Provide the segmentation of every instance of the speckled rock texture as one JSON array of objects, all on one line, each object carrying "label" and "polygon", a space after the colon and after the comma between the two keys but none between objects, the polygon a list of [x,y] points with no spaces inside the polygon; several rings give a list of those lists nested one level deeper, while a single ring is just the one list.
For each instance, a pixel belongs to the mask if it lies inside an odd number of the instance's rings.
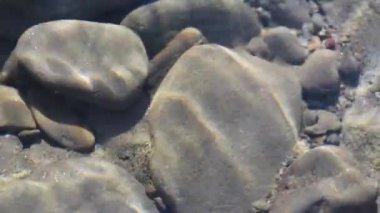
[{"label": "speckled rock texture", "polygon": [[289,168],[283,174],[279,184],[280,190],[270,212],[273,213],[292,213],[315,212],[324,212],[345,213],[364,212],[373,213],[377,212],[376,200],[378,195],[378,185],[375,179],[371,178],[368,171],[363,170],[358,162],[354,159],[350,153],[343,149],[333,146],[323,146],[314,149],[303,155],[293,162]]},{"label": "speckled rock texture", "polygon": [[0,181],[0,211],[5,213],[16,212],[22,213],[25,212],[55,212],[59,213],[70,212],[95,212],[100,213],[104,212],[127,213],[139,212],[144,213],[158,212],[152,201],[147,198],[144,193],[144,187],[125,171],[115,165],[99,159],[86,157],[61,161],[46,165],[33,171],[27,179],[21,180],[16,180]]}]

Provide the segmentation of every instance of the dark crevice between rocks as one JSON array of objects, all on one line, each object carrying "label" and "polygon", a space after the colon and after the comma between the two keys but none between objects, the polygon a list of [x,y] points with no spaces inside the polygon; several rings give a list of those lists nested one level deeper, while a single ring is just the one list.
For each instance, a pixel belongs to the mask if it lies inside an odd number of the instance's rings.
[{"label": "dark crevice between rocks", "polygon": [[338,92],[334,94],[324,95],[310,94],[303,92],[302,97],[303,95],[303,100],[305,100],[308,104],[308,108],[311,109],[329,109],[329,107],[334,106],[337,104],[338,99],[340,95],[340,91],[338,91]]}]

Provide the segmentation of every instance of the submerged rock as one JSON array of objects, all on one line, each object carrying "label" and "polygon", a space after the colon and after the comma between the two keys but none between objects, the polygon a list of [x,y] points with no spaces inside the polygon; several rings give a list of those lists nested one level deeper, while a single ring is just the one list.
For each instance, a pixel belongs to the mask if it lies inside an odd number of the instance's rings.
[{"label": "submerged rock", "polygon": [[11,87],[0,85],[0,130],[4,131],[17,132],[24,130],[37,128],[35,122],[30,111],[23,100],[17,90]]},{"label": "submerged rock", "polygon": [[40,24],[28,29],[20,38],[16,47],[4,68],[2,74],[3,80],[12,80],[21,78],[24,71],[40,84],[54,91],[60,92],[77,99],[112,109],[124,108],[130,105],[138,94],[140,88],[148,73],[148,61],[144,47],[138,36],[130,30],[124,27],[116,25],[72,20],[63,20]]},{"label": "submerged rock", "polygon": [[325,103],[326,104],[330,102],[328,99],[330,98],[334,99],[338,95],[340,87],[340,78],[338,72],[339,61],[338,60],[338,55],[332,50],[321,49],[317,50],[310,55],[301,68],[300,72],[300,79],[303,90],[303,94],[304,98],[308,103],[310,105],[317,105],[313,102]]},{"label": "submerged rock", "polygon": [[343,149],[333,146],[323,146],[314,149],[303,155],[293,162],[290,167],[286,169],[280,180],[279,189],[280,191],[276,198],[272,207],[269,213],[292,213],[315,212],[324,212],[345,213],[364,212],[373,213],[377,212],[377,208],[376,201],[378,193],[378,185],[376,181],[368,176],[368,171],[363,170],[358,162],[354,159],[350,153]]},{"label": "submerged rock", "polygon": [[266,4],[267,9],[271,12],[273,19],[276,23],[289,27],[301,29],[303,24],[311,21],[310,13],[311,7],[308,1],[302,0],[280,0],[282,1],[274,0],[268,0]]},{"label": "submerged rock", "polygon": [[106,212],[125,213],[140,212],[145,213],[158,212],[152,201],[149,200],[144,193],[144,187],[140,184],[129,174],[120,168],[103,160],[89,157],[59,161],[46,165],[37,169],[30,174],[27,179],[19,180],[0,181],[0,211],[6,213],[16,212],[20,213],[35,212],[35,213],[46,212],[69,213],[70,212],[92,212],[101,213]]},{"label": "submerged rock", "polygon": [[284,27],[275,27],[264,31],[263,36],[264,41],[266,42],[269,48],[271,53],[287,63],[291,64],[296,65],[302,64],[306,58],[308,54],[307,50],[301,44],[296,35],[293,34],[288,28]]},{"label": "submerged rock", "polygon": [[263,199],[272,189],[277,171],[297,140],[301,117],[301,96],[299,83],[290,73],[278,66],[255,57],[245,58],[229,49],[216,45],[202,45],[189,49],[171,69],[156,93],[147,114],[147,118],[152,129],[153,152],[150,164],[155,184],[171,211],[186,212],[249,212],[252,202]]},{"label": "submerged rock", "polygon": [[311,136],[318,136],[325,135],[325,134],[333,132],[337,132],[341,130],[341,123],[338,117],[333,113],[326,111],[322,110],[318,110],[317,112],[316,110],[317,118],[318,118],[316,123],[312,125],[306,127],[304,130],[305,133]]},{"label": "submerged rock", "polygon": [[251,55],[259,57],[267,60],[271,60],[273,59],[273,55],[269,49],[268,45],[265,42],[262,37],[255,37],[251,39],[246,48],[247,48],[247,50]]},{"label": "submerged rock", "polygon": [[200,30],[205,36],[208,41],[231,47],[238,45],[244,45],[253,37],[260,33],[260,25],[257,16],[243,1],[219,0],[190,0],[178,0],[174,1],[170,0],[161,0],[156,2],[139,8],[128,14],[121,24],[132,29],[140,35],[146,47],[150,57],[155,56],[178,32],[187,27],[194,27]]},{"label": "submerged rock", "polygon": [[342,80],[346,84],[355,86],[358,84],[359,76],[362,70],[361,69],[361,64],[351,51],[344,51],[339,69],[339,73]]}]

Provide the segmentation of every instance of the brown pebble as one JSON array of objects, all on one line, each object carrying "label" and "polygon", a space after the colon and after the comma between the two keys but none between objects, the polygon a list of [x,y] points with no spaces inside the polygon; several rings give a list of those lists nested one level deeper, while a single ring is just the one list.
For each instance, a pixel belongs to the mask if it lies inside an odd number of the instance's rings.
[{"label": "brown pebble", "polygon": [[317,36],[313,36],[310,41],[308,45],[308,49],[310,52],[314,52],[315,50],[323,48],[322,47],[322,43],[319,37]]}]

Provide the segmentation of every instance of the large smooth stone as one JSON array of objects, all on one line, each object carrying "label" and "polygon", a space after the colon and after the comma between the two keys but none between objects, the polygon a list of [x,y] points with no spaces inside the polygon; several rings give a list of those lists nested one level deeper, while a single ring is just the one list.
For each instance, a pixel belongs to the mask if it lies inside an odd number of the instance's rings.
[{"label": "large smooth stone", "polygon": [[256,57],[243,57],[231,50],[217,45],[200,45],[192,48],[183,54],[167,75],[155,95],[147,114],[147,118],[152,128],[153,152],[151,167],[154,181],[171,211],[180,212],[249,212],[252,202],[263,199],[272,189],[277,171],[297,140],[301,114],[301,93],[299,84],[288,71]]},{"label": "large smooth stone", "polygon": [[16,131],[16,132],[27,129],[35,129],[36,125],[30,111],[20,96],[17,90],[11,87],[0,85],[0,130],[5,131]]},{"label": "large smooth stone", "polygon": [[316,212],[351,213],[360,212],[373,213],[377,212],[376,201],[378,193],[378,185],[376,181],[368,176],[368,171],[363,170],[358,162],[354,159],[350,153],[343,149],[333,146],[323,146],[314,149],[303,155],[292,163],[290,167],[286,169],[280,181],[280,192],[275,200],[270,213],[293,213]]},{"label": "large smooth stone", "polygon": [[219,0],[178,0],[174,1],[170,0],[161,0],[156,2],[139,8],[130,13],[122,22],[121,24],[130,28],[137,32],[141,37],[147,49],[149,57],[154,57],[178,32],[187,27],[194,27],[200,30],[204,34],[208,41],[231,47],[234,46],[244,44],[252,38],[260,33],[260,26],[257,16],[243,1]]},{"label": "large smooth stone", "polygon": [[72,20],[64,20],[40,24],[29,29],[21,36],[13,53],[4,67],[2,77],[6,80],[16,78],[24,72],[28,73],[37,82],[51,89],[81,100],[99,105],[108,108],[124,108],[131,104],[139,92],[139,88],[147,76],[148,64],[145,48],[137,35],[129,29],[118,25]]},{"label": "large smooth stone", "polygon": [[33,115],[39,128],[51,139],[66,148],[78,151],[89,151],[94,147],[95,137],[91,131],[83,125],[80,118],[72,111],[59,99],[40,90],[30,90],[28,97]]},{"label": "large smooth stone", "polygon": [[129,174],[122,169],[108,162],[95,158],[88,157],[65,160],[47,165],[35,170],[27,179],[23,180],[0,181],[0,211],[4,213],[18,212],[19,213],[42,213],[53,212],[58,213],[85,212],[90,212],[101,213],[105,212],[124,213],[132,213],[136,212],[147,213],[153,213],[158,212],[152,201],[148,199],[144,193],[144,187],[139,183]]},{"label": "large smooth stone", "polygon": [[15,45],[19,37],[25,30],[34,25],[53,20],[70,19],[76,19],[92,21],[96,20],[109,23],[117,23],[130,11],[143,4],[145,4],[155,0],[95,0],[89,1],[61,0],[53,2],[49,0],[39,0],[35,1],[27,0],[0,0],[0,7],[0,36],[0,67],[2,67]]}]

